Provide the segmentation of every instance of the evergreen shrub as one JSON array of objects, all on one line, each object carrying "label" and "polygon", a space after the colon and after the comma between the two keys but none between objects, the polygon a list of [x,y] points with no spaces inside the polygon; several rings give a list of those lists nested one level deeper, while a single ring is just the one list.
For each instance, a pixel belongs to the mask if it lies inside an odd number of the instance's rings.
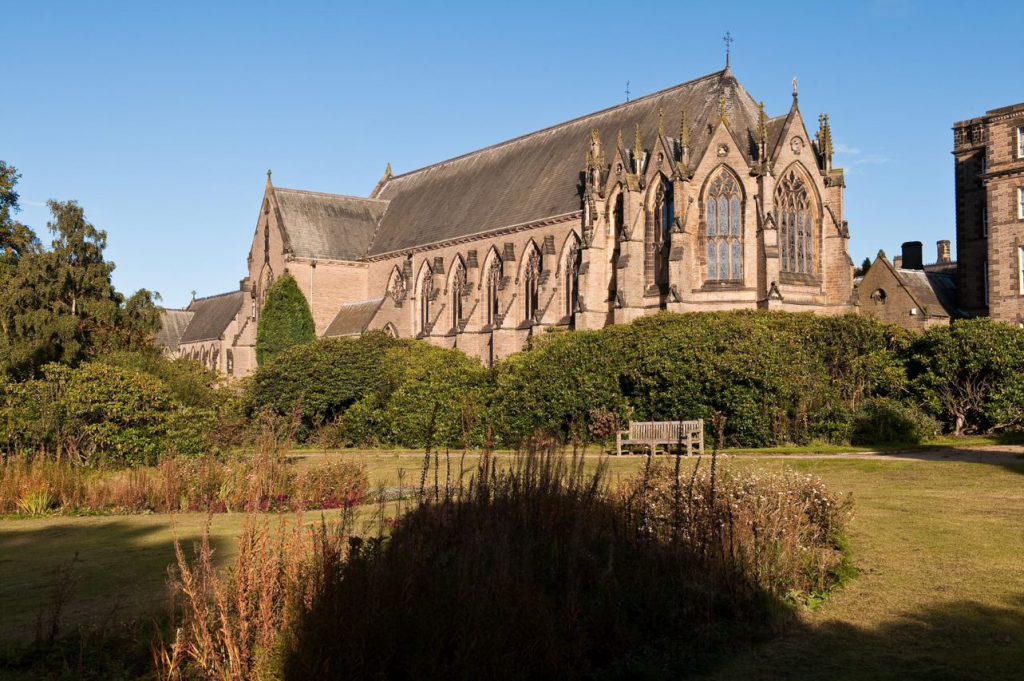
[{"label": "evergreen shrub", "polygon": [[300,290],[294,278],[289,275],[283,275],[270,286],[257,328],[256,353],[258,364],[262,365],[269,362],[280,353],[292,347],[312,342],[316,338],[314,322],[306,298]]}]

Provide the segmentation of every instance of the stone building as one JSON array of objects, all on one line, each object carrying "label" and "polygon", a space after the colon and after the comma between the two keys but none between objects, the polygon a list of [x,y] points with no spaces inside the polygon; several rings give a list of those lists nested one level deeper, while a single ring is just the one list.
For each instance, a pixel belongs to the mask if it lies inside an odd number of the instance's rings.
[{"label": "stone building", "polygon": [[988,315],[998,320],[1024,324],[1024,103],[988,111],[984,116],[956,123],[953,127],[956,193],[956,227],[959,305],[969,315]]},{"label": "stone building", "polygon": [[949,241],[937,241],[937,259],[934,264],[924,265],[922,242],[904,242],[900,253],[891,263],[881,250],[866,274],[855,281],[856,296],[859,312],[911,330],[920,330],[937,325],[947,325],[961,314],[957,307],[955,278],[957,263],[952,261]]},{"label": "stone building", "polygon": [[[232,322],[221,329],[207,352],[233,353],[230,375],[244,375],[255,367],[255,331],[268,287],[285,271],[293,276],[309,302],[318,336],[345,336],[376,330],[460,349],[488,364],[522,349],[532,336],[550,329],[596,329],[666,310],[677,312],[758,308],[834,314],[853,311],[853,279],[844,209],[844,174],[832,165],[832,137],[827,115],[819,117],[817,133],[809,136],[799,106],[795,80],[790,110],[770,118],[727,69],[617,106],[397,176],[388,168],[369,198],[351,197],[275,187],[269,175],[248,258],[248,274],[235,296],[243,299]],[[187,330],[177,353],[192,353],[199,343]]]}]

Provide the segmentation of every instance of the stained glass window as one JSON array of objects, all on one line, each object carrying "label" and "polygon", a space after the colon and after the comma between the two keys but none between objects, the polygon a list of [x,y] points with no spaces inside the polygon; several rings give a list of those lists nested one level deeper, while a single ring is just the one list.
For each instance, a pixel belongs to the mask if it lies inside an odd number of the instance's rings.
[{"label": "stained glass window", "polygon": [[743,277],[743,223],[742,206],[738,181],[732,173],[723,169],[708,187],[706,198],[707,281],[740,281]]},{"label": "stained glass window", "polygon": [[776,210],[780,232],[781,260],[783,271],[794,273],[813,274],[817,271],[814,255],[814,219],[811,210],[811,199],[805,180],[794,170],[790,170],[783,178],[776,191]]}]

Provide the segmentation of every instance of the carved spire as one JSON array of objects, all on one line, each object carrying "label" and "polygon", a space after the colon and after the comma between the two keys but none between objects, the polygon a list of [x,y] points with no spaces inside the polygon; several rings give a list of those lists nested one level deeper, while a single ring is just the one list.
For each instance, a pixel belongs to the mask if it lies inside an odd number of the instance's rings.
[{"label": "carved spire", "polygon": [[757,137],[759,148],[759,155],[761,160],[765,160],[767,153],[767,144],[768,140],[767,125],[767,119],[763,100],[759,104],[757,132]]},{"label": "carved spire", "polygon": [[624,145],[624,137],[621,129],[619,129],[617,133],[617,148],[621,150],[625,148]]},{"label": "carved spire", "polygon": [[792,93],[794,107],[798,102],[798,84],[797,77],[794,76],[792,80]]},{"label": "carved spire", "polygon": [[690,140],[689,124],[688,124],[686,111],[684,108],[681,113],[680,124],[680,144],[684,153],[688,151]]},{"label": "carved spire", "polygon": [[658,134],[660,138],[666,138],[666,133],[664,123],[664,114],[663,109],[659,106],[658,115]]},{"label": "carved spire", "polygon": [[643,154],[644,152],[642,143],[639,123],[635,123],[635,127],[634,152],[635,171],[638,175],[642,172]]},{"label": "carved spire", "polygon": [[826,172],[830,171],[832,167],[832,159],[834,151],[831,133],[829,118],[828,114],[821,114],[819,118],[818,145],[824,168]]},{"label": "carved spire", "polygon": [[729,123],[727,111],[727,105],[725,93],[723,92],[720,97],[719,108],[720,106],[720,122],[725,123],[728,127]]},{"label": "carved spire", "polygon": [[604,168],[605,163],[605,159],[601,141],[600,134],[597,128],[594,128],[591,133],[590,157],[592,162],[599,170]]}]

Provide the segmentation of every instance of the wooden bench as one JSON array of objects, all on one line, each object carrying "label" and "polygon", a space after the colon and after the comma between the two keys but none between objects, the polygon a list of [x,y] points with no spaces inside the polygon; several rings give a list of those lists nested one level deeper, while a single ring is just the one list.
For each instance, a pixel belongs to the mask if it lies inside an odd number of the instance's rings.
[{"label": "wooden bench", "polygon": [[667,453],[675,447],[680,453],[688,456],[692,454],[704,454],[704,420],[689,421],[655,422],[630,422],[628,431],[621,431],[616,434],[616,453],[621,456],[624,448],[629,450],[635,447],[648,448],[653,455],[658,446],[664,446]]}]

